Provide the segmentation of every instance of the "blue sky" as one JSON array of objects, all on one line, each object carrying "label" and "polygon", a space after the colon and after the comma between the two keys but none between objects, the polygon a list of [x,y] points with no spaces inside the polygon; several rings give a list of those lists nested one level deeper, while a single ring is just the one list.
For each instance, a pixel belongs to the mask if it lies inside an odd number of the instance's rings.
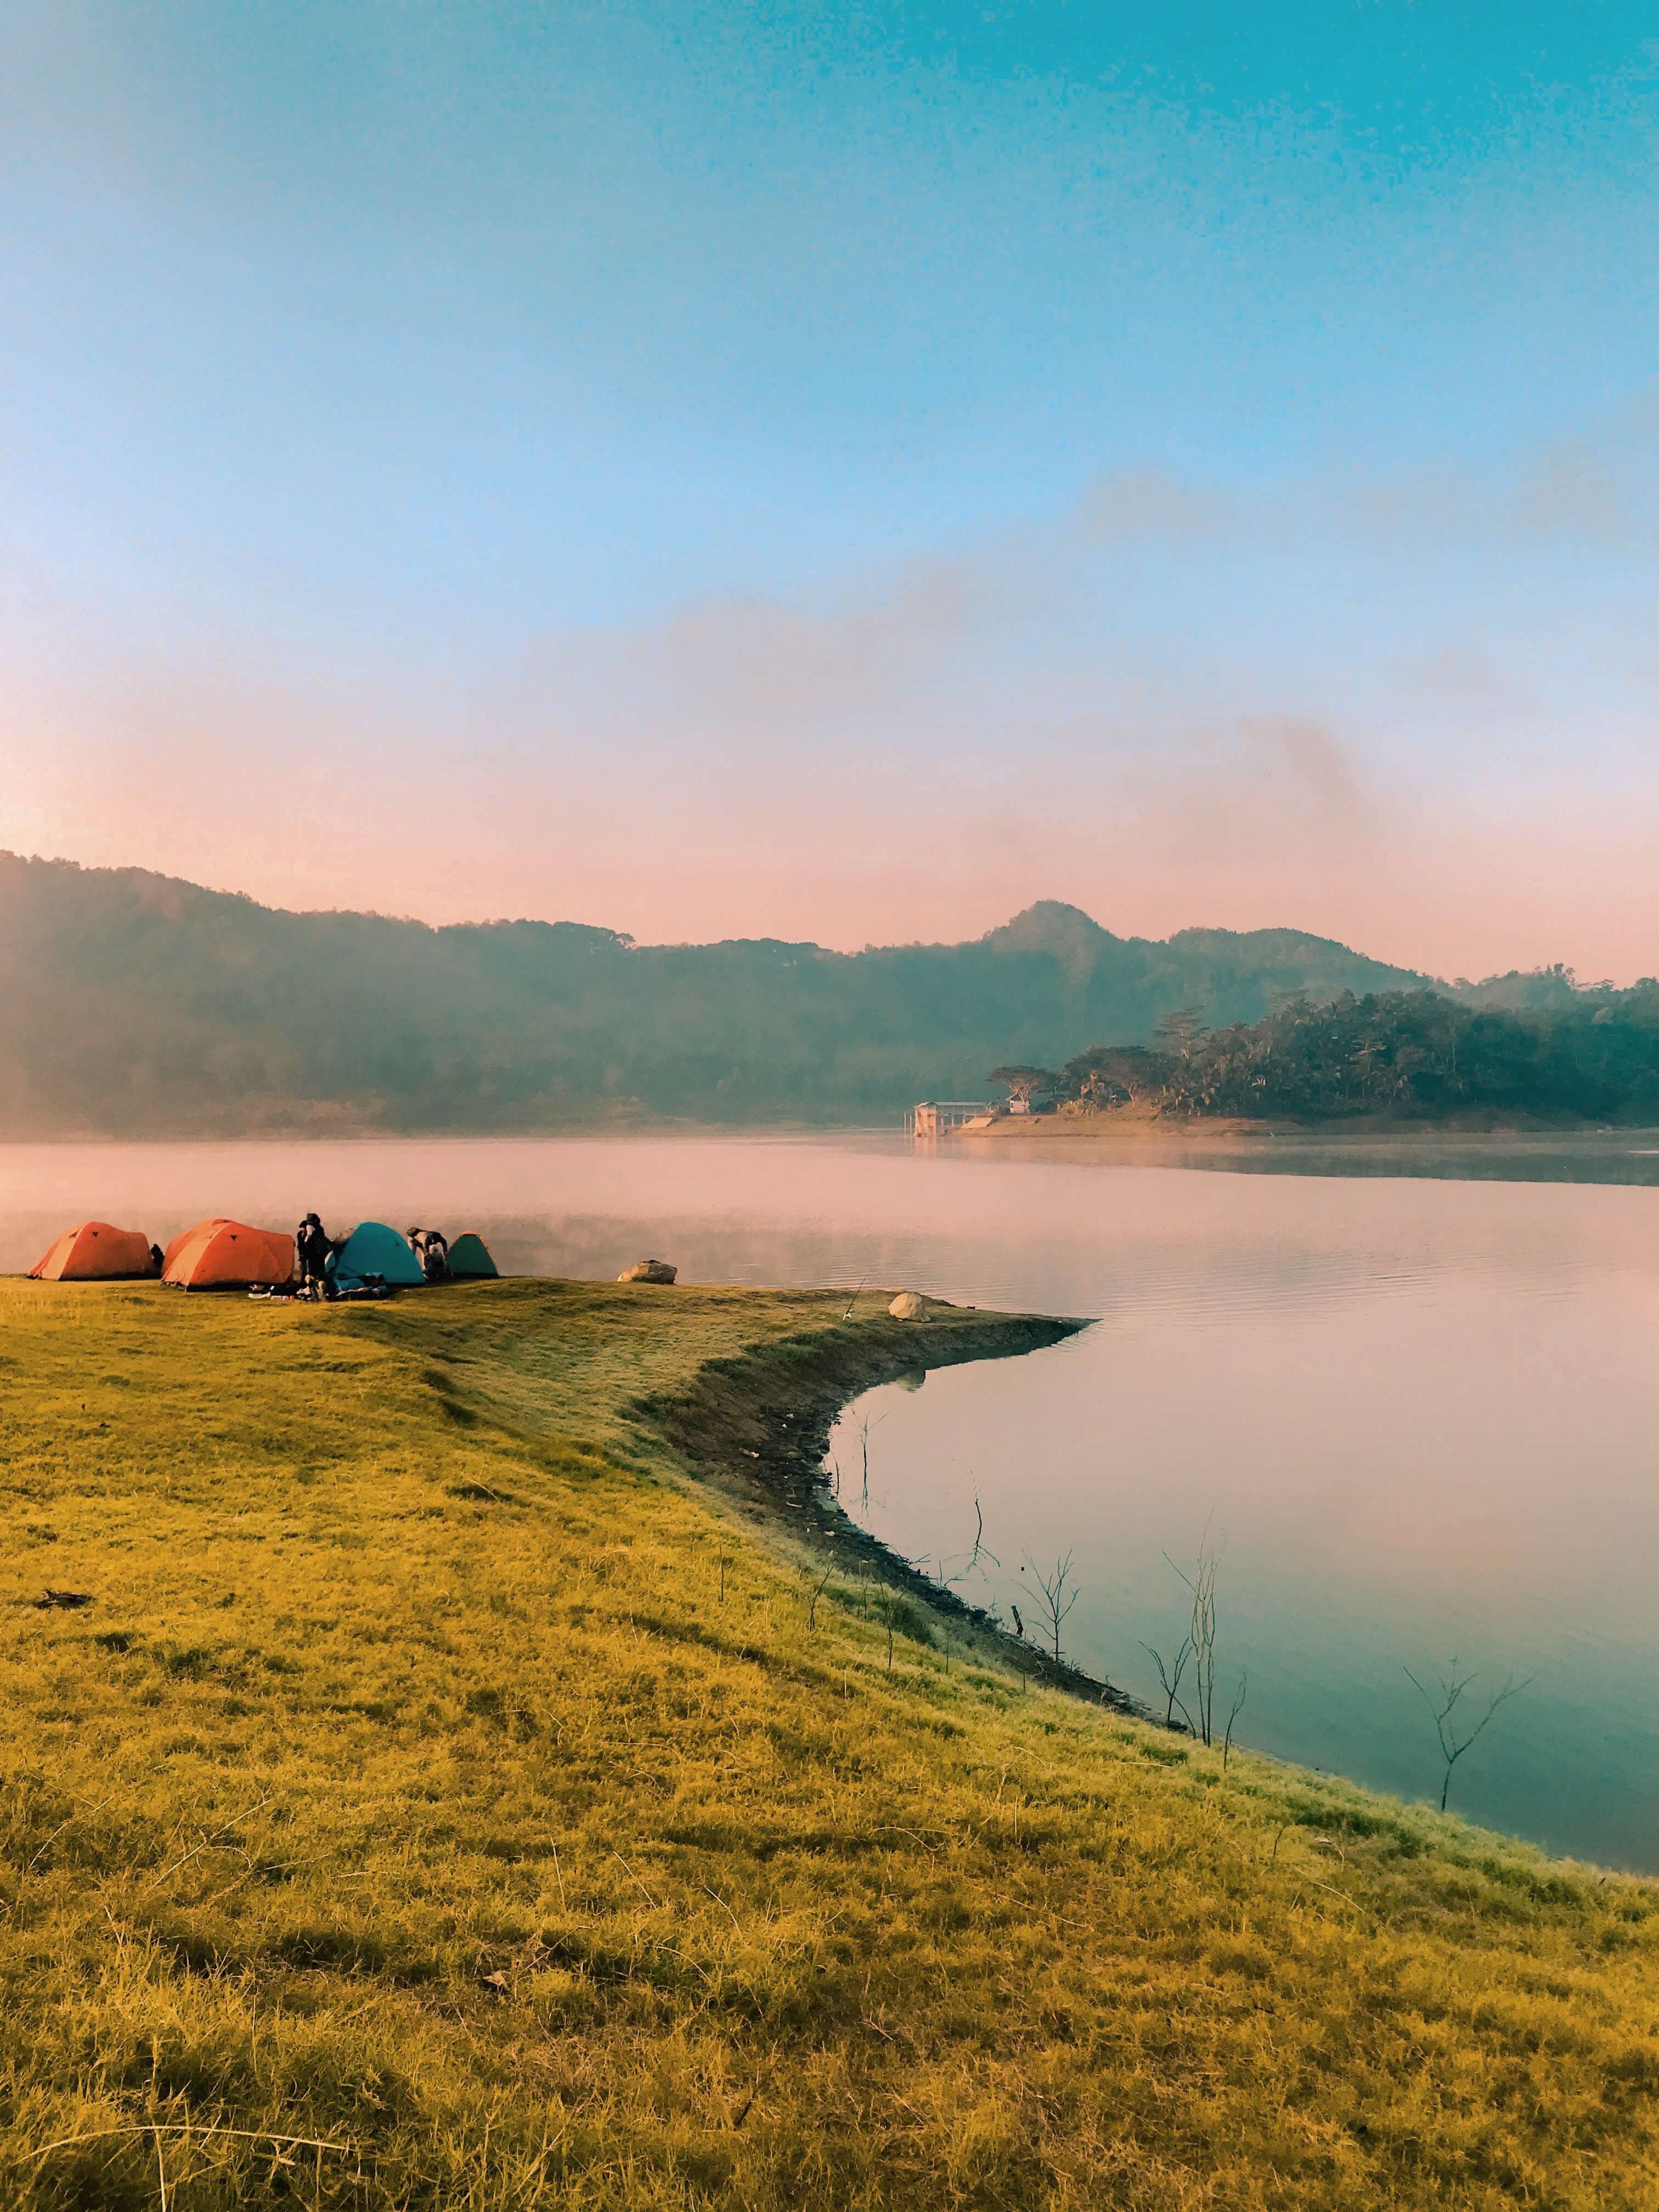
[{"label": "blue sky", "polygon": [[0,26],[0,844],[161,867],[286,902],[578,915],[656,936],[770,933],[839,942],[975,933],[1030,896],[1071,896],[1121,931],[1293,922],[1446,971],[1565,957],[1593,973],[1650,969],[1641,889],[1655,856],[1656,106],[1659,10],[1623,5],[831,6],[21,5]]}]

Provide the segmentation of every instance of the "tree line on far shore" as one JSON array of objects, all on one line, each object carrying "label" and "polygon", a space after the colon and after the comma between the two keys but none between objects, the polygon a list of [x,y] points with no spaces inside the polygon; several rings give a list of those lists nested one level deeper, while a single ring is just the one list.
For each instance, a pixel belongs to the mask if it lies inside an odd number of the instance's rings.
[{"label": "tree line on far shore", "polygon": [[[441,927],[361,913],[287,913],[143,872],[88,870],[0,853],[0,1135],[21,1139],[402,1132],[523,1133],[665,1117],[731,1124],[890,1122],[916,1100],[974,1097],[995,1056],[1026,1062],[1081,1106],[1154,1096],[1171,1112],[1331,1114],[1381,1108],[1431,1114],[1464,1103],[1612,1117],[1652,1110],[1656,985],[1581,989],[1564,967],[1443,983],[1297,930],[1185,930],[1164,941],[1114,935],[1073,907],[1042,901],[972,943],[871,947],[854,954],[777,939],[647,946],[592,925],[519,921]],[[1079,1055],[1061,1073],[1057,1059],[1090,1037],[1127,1041]]]},{"label": "tree line on far shore", "polygon": [[1179,1008],[1160,1022],[1154,1044],[1100,1044],[1079,1052],[1058,1070],[1011,1064],[993,1073],[1013,1094],[1085,1113],[1135,1106],[1176,1116],[1292,1117],[1318,1121],[1370,1114],[1427,1119],[1469,1110],[1530,1114],[1547,1118],[1634,1122],[1659,1119],[1659,981],[1648,978],[1622,991],[1606,983],[1554,994],[1554,1004],[1507,1008],[1468,1003],[1428,988],[1343,994],[1326,1004],[1294,994],[1261,1020],[1206,1029],[1200,1008]]},{"label": "tree line on far shore", "polygon": [[1088,1037],[1151,1038],[1170,1008],[1198,1003],[1213,1022],[1258,1020],[1289,989],[1326,1000],[1339,992],[1414,988],[1427,979],[1298,931],[1186,931],[1166,941],[1117,937],[1075,908],[1044,902],[974,942],[834,950],[779,939],[648,945],[594,925],[520,920],[440,927],[362,913],[288,913],[139,871],[98,871],[0,854],[0,1133],[10,1139],[399,1132],[522,1133],[662,1117],[735,1125],[775,1121],[891,1123],[919,1098],[969,1097],[995,1056],[1048,1062]]}]

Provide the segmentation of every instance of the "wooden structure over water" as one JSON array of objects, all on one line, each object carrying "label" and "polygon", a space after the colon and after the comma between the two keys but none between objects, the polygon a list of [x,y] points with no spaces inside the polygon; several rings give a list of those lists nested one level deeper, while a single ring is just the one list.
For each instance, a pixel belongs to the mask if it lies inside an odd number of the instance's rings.
[{"label": "wooden structure over water", "polygon": [[993,1110],[992,1103],[984,1101],[942,1100],[921,1102],[906,1115],[906,1132],[915,1137],[937,1137],[961,1126],[967,1121],[989,1115]]}]

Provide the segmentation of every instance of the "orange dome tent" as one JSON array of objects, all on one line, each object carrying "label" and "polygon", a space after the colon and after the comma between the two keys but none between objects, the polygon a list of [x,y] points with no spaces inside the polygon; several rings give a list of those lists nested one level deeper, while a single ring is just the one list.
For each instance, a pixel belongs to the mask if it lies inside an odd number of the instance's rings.
[{"label": "orange dome tent", "polygon": [[45,1280],[88,1280],[154,1276],[156,1271],[149,1239],[140,1232],[120,1230],[103,1222],[87,1222],[64,1232],[30,1272],[31,1278]]},{"label": "orange dome tent", "polygon": [[170,1282],[174,1261],[185,1245],[210,1229],[231,1225],[225,1218],[216,1218],[212,1220],[201,1222],[175,1236],[166,1247],[163,1257],[161,1273],[164,1280]]},{"label": "orange dome tent", "polygon": [[204,1222],[173,1242],[165,1255],[164,1281],[188,1290],[217,1287],[286,1285],[293,1274],[295,1243],[288,1233],[263,1231],[222,1218]]}]

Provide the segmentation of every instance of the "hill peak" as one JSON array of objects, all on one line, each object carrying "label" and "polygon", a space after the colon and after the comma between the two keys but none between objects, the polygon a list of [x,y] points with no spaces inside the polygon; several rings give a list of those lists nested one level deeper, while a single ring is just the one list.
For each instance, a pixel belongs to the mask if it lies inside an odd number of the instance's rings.
[{"label": "hill peak", "polygon": [[1071,964],[1091,963],[1103,948],[1120,942],[1082,909],[1064,901],[1038,900],[1003,925],[987,933],[980,942],[994,951],[1047,952]]}]

